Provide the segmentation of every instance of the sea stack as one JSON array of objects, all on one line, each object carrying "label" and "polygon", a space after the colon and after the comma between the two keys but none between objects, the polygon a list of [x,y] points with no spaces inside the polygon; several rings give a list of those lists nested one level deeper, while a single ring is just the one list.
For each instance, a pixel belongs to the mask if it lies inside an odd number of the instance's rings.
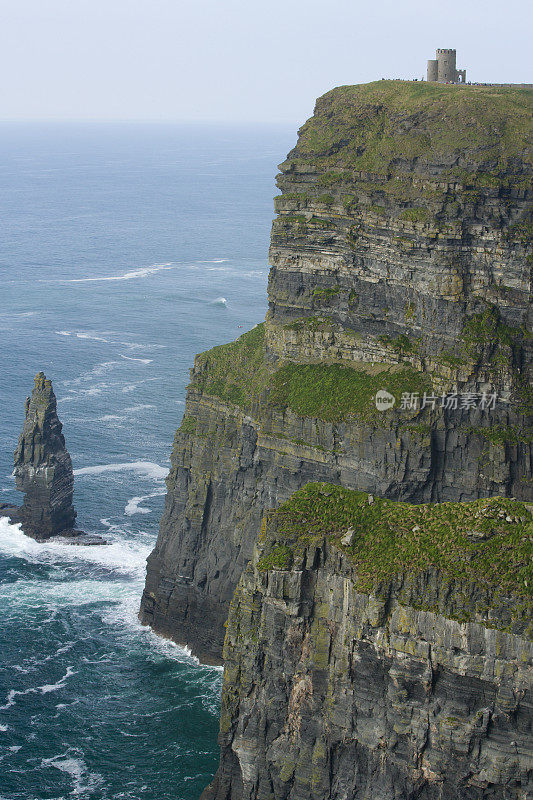
[{"label": "sea stack", "polygon": [[24,426],[15,453],[15,473],[16,488],[24,493],[24,500],[18,514],[25,534],[41,541],[57,535],[70,536],[80,533],[73,530],[76,514],[73,504],[73,490],[74,480],[71,458],[66,448],[61,423],[57,415],[57,404],[51,381],[42,372],[36,375],[31,397],[27,398]]}]

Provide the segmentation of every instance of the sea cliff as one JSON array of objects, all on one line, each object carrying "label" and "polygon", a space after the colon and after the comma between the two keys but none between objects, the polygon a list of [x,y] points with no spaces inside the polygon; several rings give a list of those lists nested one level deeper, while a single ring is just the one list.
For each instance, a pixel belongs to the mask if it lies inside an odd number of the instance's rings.
[{"label": "sea cliff", "polygon": [[[280,168],[270,253],[269,310],[264,323],[234,342],[199,355],[191,372],[185,415],[175,438],[164,513],[156,546],[149,560],[140,619],[209,661],[220,661],[229,602],[252,553],[265,510],[277,507],[310,481],[324,481],[389,499],[414,502],[469,502],[496,495],[532,500],[531,285],[532,258],[531,115],[533,93],[528,89],[460,87],[385,81],[333,90],[317,101],[314,115],[300,130],[297,145]],[[394,407],[378,412],[374,397],[384,389],[396,400]]]},{"label": "sea cliff", "polygon": [[481,800],[526,800],[531,790],[532,645],[531,640],[531,514],[522,503],[498,498],[461,504],[414,505],[380,500],[328,484],[311,484],[265,518],[253,558],[243,574],[231,604],[224,650],[225,666],[220,733],[221,763],[215,779],[201,800],[265,800],[347,798],[351,800]]}]

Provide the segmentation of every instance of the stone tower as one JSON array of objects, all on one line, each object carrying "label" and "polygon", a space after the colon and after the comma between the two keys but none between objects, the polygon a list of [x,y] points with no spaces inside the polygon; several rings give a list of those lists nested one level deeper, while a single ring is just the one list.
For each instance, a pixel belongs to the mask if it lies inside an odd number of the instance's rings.
[{"label": "stone tower", "polygon": [[436,58],[427,62],[427,82],[452,83],[464,83],[466,80],[466,70],[457,70],[456,65],[456,49],[436,49]]},{"label": "stone tower", "polygon": [[58,534],[72,535],[76,513],[73,506],[73,470],[70,456],[66,448],[61,423],[57,415],[56,400],[51,381],[40,371],[35,378],[32,394],[27,400],[24,425],[15,454],[14,472],[17,489],[24,492],[24,500],[18,515],[25,534],[42,541]]}]

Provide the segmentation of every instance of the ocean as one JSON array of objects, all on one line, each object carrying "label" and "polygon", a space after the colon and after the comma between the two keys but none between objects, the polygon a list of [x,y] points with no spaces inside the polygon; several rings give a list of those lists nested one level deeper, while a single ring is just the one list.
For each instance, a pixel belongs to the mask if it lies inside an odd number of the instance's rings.
[{"label": "ocean", "polygon": [[75,501],[80,529],[106,536],[109,546],[82,548],[35,543],[5,521],[0,521],[0,800],[115,800],[187,800],[197,798],[214,773],[218,759],[217,739],[221,670],[201,665],[183,649],[157,636],[136,621],[147,559],[156,539],[173,436],[183,414],[188,373],[196,353],[234,338],[263,319],[266,310],[267,256],[277,166],[295,142],[295,131],[274,126],[246,127],[151,124],[12,124],[0,126],[0,201],[2,217],[0,248],[2,367],[0,385],[0,499],[21,503],[12,481],[13,453],[22,425],[25,399],[39,369],[52,379],[75,473]]}]

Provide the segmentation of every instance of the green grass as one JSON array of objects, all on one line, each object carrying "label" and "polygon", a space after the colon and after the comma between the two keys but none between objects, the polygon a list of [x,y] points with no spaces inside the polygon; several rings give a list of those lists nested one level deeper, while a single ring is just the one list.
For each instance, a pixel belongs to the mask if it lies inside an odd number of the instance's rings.
[{"label": "green grass", "polygon": [[500,345],[511,346],[524,337],[520,328],[512,328],[501,321],[499,310],[494,306],[488,306],[483,312],[469,317],[462,332],[461,337],[469,353],[475,354],[479,352],[479,348],[491,343],[495,343]]},{"label": "green grass", "polygon": [[180,433],[193,434],[195,433],[197,425],[197,419],[191,416],[184,416],[182,420],[178,430]]},{"label": "green grass", "polygon": [[[199,355],[196,360],[193,387],[200,391],[245,408],[260,400],[282,410],[288,408],[303,417],[313,417],[332,422],[339,422],[359,413],[367,418],[377,415],[374,400],[375,392],[383,388],[394,395],[399,403],[403,392],[422,392],[431,390],[431,378],[410,368],[384,370],[378,374],[366,371],[365,365],[355,368],[333,364],[286,364],[274,372],[269,372],[265,359],[264,325],[261,324],[232,343],[219,346]],[[321,329],[327,322],[312,318],[291,324],[298,330],[303,324],[313,330]]]},{"label": "green grass", "polygon": [[288,546],[281,544],[282,545],[277,545],[270,549],[267,555],[263,556],[258,562],[257,566],[260,571],[267,571],[272,569],[277,570],[287,570],[291,568],[292,564],[292,551]]},{"label": "green grass", "polygon": [[487,359],[487,353],[490,353],[489,363],[490,371],[495,377],[500,375],[504,370],[511,372],[514,386],[513,395],[518,408],[526,413],[533,411],[533,390],[528,385],[524,372],[517,365],[521,360],[520,352],[528,335],[522,328],[509,326],[502,321],[499,309],[495,306],[487,304],[483,312],[468,317],[460,337],[459,345],[460,353],[475,363],[482,358]]},{"label": "green grass", "polygon": [[499,426],[486,427],[488,428],[478,427],[473,427],[470,429],[472,433],[479,435],[497,446],[503,447],[507,444],[529,443],[533,442],[533,428],[522,429]]},{"label": "green grass", "polygon": [[422,392],[431,390],[431,382],[429,376],[407,368],[396,371],[384,371],[376,375],[354,368],[338,365],[309,364],[305,365],[287,364],[277,371],[273,377],[269,401],[272,405],[282,408],[289,408],[299,415],[305,417],[314,417],[331,422],[341,421],[356,413],[365,416],[374,416],[376,412],[374,396],[379,389],[386,389],[400,401],[402,392]]},{"label": "green grass", "polygon": [[197,371],[193,385],[200,391],[220,398],[242,407],[248,406],[259,398],[262,392],[268,386],[268,373],[265,361],[264,324],[260,324],[231,343],[218,346],[197,356],[195,367]]},{"label": "green grass", "polygon": [[412,342],[407,335],[401,334],[395,337],[392,337],[388,335],[382,335],[377,337],[379,342],[385,347],[390,349],[397,353],[408,353],[416,350],[418,345],[416,342]]},{"label": "green grass", "polygon": [[297,331],[308,330],[314,332],[321,330],[330,330],[332,323],[331,318],[325,317],[310,316],[299,318],[290,323],[287,324],[283,327],[287,330],[293,330]]},{"label": "green grass", "polygon": [[532,138],[531,117],[533,102],[533,90],[519,88],[446,86],[421,82],[393,81],[378,81],[364,85],[339,87],[322,96],[316,103],[315,115],[302,126],[297,146],[290,155],[287,164],[296,157],[308,162],[323,161],[334,176],[336,167],[353,167],[385,175],[389,173],[391,165],[401,160],[448,158],[460,151],[472,153],[476,167],[472,172],[481,174],[480,183],[490,187],[497,186],[505,174],[509,180],[509,165],[514,158],[532,158],[526,153]]},{"label": "green grass", "polygon": [[340,287],[327,287],[323,288],[315,288],[312,293],[313,299],[327,299],[339,294],[340,290]]},{"label": "green grass", "polygon": [[401,212],[399,219],[414,222],[424,223],[428,221],[430,217],[430,215],[426,208],[419,207],[411,207],[413,208],[408,208]]},{"label": "green grass", "polygon": [[[347,554],[356,568],[358,589],[369,592],[377,585],[403,574],[418,574],[435,569],[456,580],[490,589],[497,593],[514,595],[531,603],[533,584],[533,530],[532,515],[523,503],[513,499],[497,497],[465,503],[446,503],[417,505],[376,498],[372,504],[368,504],[368,495],[329,484],[312,483],[296,493],[275,512],[269,512],[268,521],[262,537],[265,542],[264,564],[268,563],[270,548],[286,547],[294,553],[327,537]],[[351,545],[342,545],[341,538],[350,527],[354,532]],[[273,530],[274,544],[268,541],[268,530]],[[474,530],[488,538],[468,536]],[[289,563],[289,557],[284,549],[284,563]]]}]

